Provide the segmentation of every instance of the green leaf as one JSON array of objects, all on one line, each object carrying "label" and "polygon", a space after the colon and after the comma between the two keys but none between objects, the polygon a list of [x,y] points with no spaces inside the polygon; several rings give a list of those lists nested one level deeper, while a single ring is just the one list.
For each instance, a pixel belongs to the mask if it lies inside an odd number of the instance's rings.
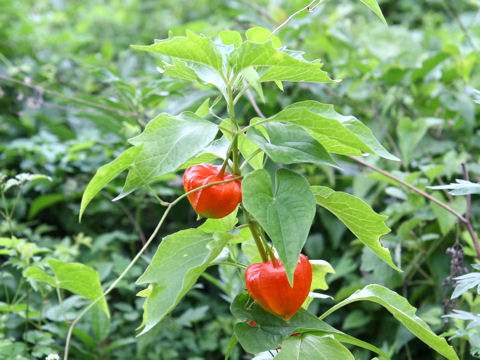
[{"label": "green leaf", "polygon": [[240,46],[242,42],[242,38],[240,33],[236,31],[225,30],[220,32],[219,35],[220,38],[225,45],[233,45],[236,47]]},{"label": "green leaf", "polygon": [[198,229],[208,233],[221,232],[227,232],[233,229],[238,221],[237,216],[237,209],[231,213],[223,218],[216,219],[210,218],[205,221],[202,225],[198,227]]},{"label": "green leaf", "polygon": [[270,30],[266,28],[262,27],[253,27],[248,29],[245,33],[247,40],[254,42],[263,43],[271,39],[274,47],[277,48],[282,46],[281,41],[276,35],[272,36],[272,34]]},{"label": "green leaf", "polygon": [[37,214],[44,209],[64,200],[65,197],[64,194],[59,193],[55,194],[47,194],[36,197],[30,206],[28,214],[28,219],[31,220]]},{"label": "green leaf", "polygon": [[255,218],[267,233],[274,245],[285,268],[290,284],[293,284],[293,276],[301,250],[306,241],[315,213],[315,200],[307,180],[302,176],[288,169],[280,169],[276,172],[274,189],[268,172],[264,170],[257,170],[247,175],[242,182],[243,204],[248,212]]},{"label": "green leaf", "polygon": [[396,270],[401,271],[392,261],[389,250],[381,245],[379,238],[383,235],[391,231],[385,224],[386,216],[379,215],[372,210],[370,206],[360,199],[352,195],[341,192],[336,192],[328,187],[314,186],[312,190],[316,198],[317,204],[327,209],[339,218],[363,244],[370,248],[373,252],[389,265]]},{"label": "green leaf", "polygon": [[211,39],[197,35],[187,29],[186,36],[180,36],[169,39],[161,40],[155,40],[155,43],[149,46],[133,45],[131,46],[135,49],[158,53],[176,58],[206,65],[220,72],[222,71],[222,57],[219,50]]},{"label": "green leaf", "polygon": [[49,275],[43,270],[39,268],[35,267],[28,267],[24,272],[24,276],[42,281],[53,287],[56,287],[56,278],[53,276]]},{"label": "green leaf", "polygon": [[142,276],[137,280],[137,284],[152,283],[152,288],[148,295],[144,306],[145,312],[145,326],[140,335],[149,331],[167,315],[180,301],[210,264],[220,253],[231,237],[228,233],[209,233],[196,229],[188,229],[173,234],[163,239],[151,263]]},{"label": "green leaf", "polygon": [[274,81],[311,82],[334,82],[321,68],[321,64],[317,61],[309,62],[301,58],[296,58],[275,48],[274,40],[270,40],[262,43],[247,41],[232,53],[233,62],[236,66],[236,70],[240,71],[251,66],[258,67],[267,68],[260,77],[260,82]]},{"label": "green leaf", "polygon": [[111,327],[110,318],[105,315],[101,310],[99,306],[95,306],[90,310],[91,324],[93,333],[98,343],[102,342],[108,337]]},{"label": "green leaf", "polygon": [[287,338],[282,344],[282,351],[274,358],[280,360],[308,360],[312,359],[325,360],[355,360],[355,359],[348,349],[333,338],[329,336],[318,336],[307,334],[303,334],[298,336]]},{"label": "green leaf", "polygon": [[266,119],[261,123],[277,121],[295,124],[305,128],[330,152],[347,155],[360,155],[364,152],[378,155],[389,160],[398,160],[398,158],[388,152],[378,141],[373,135],[370,129],[353,116],[343,116],[335,111],[333,105],[324,104],[314,101],[304,101],[290,105],[278,113]]},{"label": "green leaf", "polygon": [[174,59],[172,64],[165,61],[163,63],[163,69],[157,68],[158,71],[164,74],[169,76],[187,80],[194,81],[198,81],[199,79],[197,75],[193,69],[184,62],[180,60]]},{"label": "green leaf", "polygon": [[218,130],[217,125],[201,118],[190,112],[185,112],[177,116],[162,114],[150,121],[143,132],[129,141],[134,145],[142,148],[137,153],[130,169],[122,193],[116,199],[122,198],[139,187],[151,183],[157,178],[170,172],[177,170],[181,165],[204,149],[214,138]]},{"label": "green leaf", "polygon": [[80,209],[79,220],[81,221],[82,216],[87,206],[90,202],[98,193],[105,186],[119,174],[125,170],[130,166],[141,149],[141,146],[137,146],[128,149],[110,163],[99,168],[94,176],[90,181],[85,190],[82,199]]},{"label": "green leaf", "polygon": [[197,109],[194,114],[202,118],[206,117],[210,112],[210,106],[209,108],[210,98],[206,98],[202,103]]},{"label": "green leaf", "polygon": [[326,261],[322,260],[309,260],[312,267],[312,278],[311,291],[318,289],[323,290],[327,290],[328,286],[325,279],[327,273],[335,273],[335,271],[331,264]]},{"label": "green leaf", "polygon": [[444,338],[436,335],[423,320],[416,315],[416,309],[408,303],[406,299],[389,289],[379,285],[372,284],[367,286],[362,289],[357,291],[349,297],[331,308],[319,318],[323,319],[331,313],[344,306],[356,301],[365,300],[374,302],[384,307],[401,323],[411,332],[417,337],[440,354],[450,360],[458,360],[458,357],[452,347],[448,345]]},{"label": "green leaf", "polygon": [[338,167],[336,163],[321,144],[303,128],[293,124],[268,123],[263,125],[269,135],[269,140],[265,139],[262,135],[260,131],[253,127],[248,130],[247,136],[251,141],[257,145],[274,161],[281,164],[312,163]]},{"label": "green leaf", "polygon": [[381,19],[383,23],[387,25],[387,23],[379,6],[377,2],[377,0],[359,0],[368,7]]},{"label": "green leaf", "polygon": [[[34,278],[44,282],[53,287],[58,287],[69,291],[73,293],[84,297],[92,301],[96,300],[102,296],[103,292],[97,271],[81,263],[69,263],[49,258],[48,263],[56,276],[50,276],[42,269],[31,267],[25,271],[24,276]],[[107,304],[104,297],[97,303],[109,318],[110,316]]]},{"label": "green leaf", "polygon": [[[301,332],[314,334],[319,336],[326,335],[331,335],[340,342],[350,344],[364,348],[382,355],[387,359],[389,359],[388,355],[376,347],[337,330],[304,309],[300,309],[287,323],[284,319],[267,312],[251,299],[247,292],[241,292],[234,300],[231,306],[231,312],[240,322],[235,325],[234,332],[243,348],[248,352],[255,353],[277,348],[282,342],[292,334]],[[256,327],[249,325],[246,321],[247,319],[252,320],[256,323]]]}]

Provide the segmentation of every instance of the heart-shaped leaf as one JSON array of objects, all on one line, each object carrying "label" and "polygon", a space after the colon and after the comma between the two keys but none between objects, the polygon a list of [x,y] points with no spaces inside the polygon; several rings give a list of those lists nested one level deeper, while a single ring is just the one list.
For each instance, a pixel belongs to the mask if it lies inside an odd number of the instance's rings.
[{"label": "heart-shaped leaf", "polygon": [[269,236],[273,243],[285,268],[289,282],[293,285],[293,276],[301,250],[306,241],[315,213],[315,199],[308,182],[304,177],[288,169],[279,169],[276,174],[274,188],[267,170],[257,170],[247,175],[242,182],[243,203],[246,209],[259,223]]}]

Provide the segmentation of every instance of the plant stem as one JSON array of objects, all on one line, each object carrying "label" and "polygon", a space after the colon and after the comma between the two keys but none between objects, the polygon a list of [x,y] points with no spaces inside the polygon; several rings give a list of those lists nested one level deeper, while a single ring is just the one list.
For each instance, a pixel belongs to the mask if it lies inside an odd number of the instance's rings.
[{"label": "plant stem", "polygon": [[250,215],[243,207],[243,213],[244,211],[245,218],[253,237],[263,262],[267,262],[268,258],[261,240],[259,235],[250,217]]},{"label": "plant stem", "polygon": [[264,119],[266,118],[265,116],[258,106],[258,105],[255,100],[251,91],[247,89],[246,92],[246,94],[253,107],[255,111],[260,117]]},{"label": "plant stem", "polygon": [[260,233],[260,237],[262,240],[269,255],[273,265],[275,266],[273,267],[278,267],[279,265],[278,261],[270,246],[271,245],[269,245],[264,232],[262,228],[260,227],[259,226]]},{"label": "plant stem", "polygon": [[347,157],[365,166],[370,168],[375,171],[380,173],[385,176],[405,186],[411,190],[419,194],[440,206],[454,215],[461,221],[468,231],[474,243],[477,255],[480,260],[480,245],[477,237],[471,224],[469,219],[463,216],[455,210],[446,204],[414,186],[395,176],[364,161],[359,159],[352,156],[347,156]]},{"label": "plant stem", "polygon": [[246,159],[244,161],[239,168],[240,171],[257,155],[263,151],[261,149],[257,149]]},{"label": "plant stem", "polygon": [[64,360],[68,360],[68,355],[71,338],[76,325],[90,309],[111,292],[133,267],[156,237],[166,218],[171,209],[179,202],[190,194],[210,186],[216,185],[238,180],[243,177],[239,176],[234,178],[226,180],[214,182],[201,186],[186,193],[181,195],[171,203],[169,204],[158,223],[156,227],[144,245],[124,270],[118,277],[102,295],[86,307],[84,309],[71,324],[67,334],[64,352]]},{"label": "plant stem", "polygon": [[282,23],[273,30],[270,36],[272,36],[277,32],[289,22],[297,15],[306,10],[308,10],[319,0],[313,0],[315,1],[311,1],[308,5],[292,14]]},{"label": "plant stem", "polygon": [[69,323],[67,318],[65,310],[63,304],[63,302],[59,286],[58,287],[58,282],[56,285],[56,291],[60,307],[62,315],[64,319],[65,323]]}]

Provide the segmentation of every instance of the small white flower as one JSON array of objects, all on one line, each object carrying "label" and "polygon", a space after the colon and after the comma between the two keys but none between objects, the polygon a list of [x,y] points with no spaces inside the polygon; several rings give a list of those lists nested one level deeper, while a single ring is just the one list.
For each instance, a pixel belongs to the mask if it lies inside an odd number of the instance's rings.
[{"label": "small white flower", "polygon": [[58,354],[49,354],[46,358],[45,360],[60,360],[60,358]]}]

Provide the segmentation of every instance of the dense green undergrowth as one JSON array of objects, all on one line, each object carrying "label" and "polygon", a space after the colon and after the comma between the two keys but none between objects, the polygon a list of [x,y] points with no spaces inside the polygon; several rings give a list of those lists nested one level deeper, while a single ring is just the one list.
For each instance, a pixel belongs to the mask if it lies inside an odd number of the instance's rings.
[{"label": "dense green undergrowth", "polygon": [[[180,174],[172,174],[120,201],[110,201],[120,193],[124,178],[115,179],[92,201],[79,224],[78,218],[82,193],[97,169],[120,154],[127,140],[141,132],[149,120],[161,112],[177,113],[196,109],[213,94],[211,87],[175,80],[156,71],[163,59],[130,49],[131,44],[151,44],[153,39],[185,34],[186,29],[209,36],[225,29],[243,31],[256,25],[272,29],[307,3],[300,1],[108,1],[71,1],[7,2],[0,5],[0,172],[6,176],[1,185],[0,254],[2,260],[0,294],[0,358],[39,359],[62,353],[68,326],[89,300],[25,276],[25,272],[32,264],[49,270],[51,259],[85,264],[97,271],[103,288],[111,284],[138,251],[164,211],[153,194],[169,202],[182,193]],[[277,34],[288,47],[305,51],[309,60],[320,58],[331,78],[343,80],[337,84],[285,83],[281,93],[273,82],[264,86],[264,101],[254,93],[259,108],[268,117],[294,102],[310,99],[333,104],[342,115],[353,114],[371,128],[378,139],[402,161],[393,163],[371,155],[363,160],[436,197],[477,225],[480,209],[474,193],[469,207],[467,197],[427,188],[464,179],[463,163],[473,183],[480,177],[477,90],[480,86],[480,18],[478,1],[422,1],[404,0],[379,2],[389,26],[385,26],[369,9],[354,1],[327,2],[297,16]],[[382,284],[405,296],[432,330],[450,337],[460,359],[468,359],[479,351],[478,328],[475,323],[479,300],[473,291],[458,292],[455,302],[451,300],[455,276],[471,270],[478,257],[470,234],[453,214],[394,181],[348,158],[337,156],[339,170],[327,166],[295,165],[294,169],[304,174],[312,184],[330,186],[365,199],[377,212],[387,215],[391,232],[381,240],[404,273],[397,273],[361,244],[335,217],[325,210],[318,210],[305,252],[309,257],[328,259],[336,271],[326,277],[332,298],[313,301],[309,311],[320,314],[367,284]],[[147,334],[136,338],[136,328],[142,323],[143,299],[135,296],[142,288],[134,284],[154,255],[153,247],[145,254],[108,298],[110,319],[97,307],[77,325],[71,346],[71,359],[223,359],[234,324],[228,305],[244,286],[234,268],[220,267],[209,270],[168,317]],[[396,360],[439,358],[377,306],[369,303],[356,303],[327,319],[332,325],[380,348]],[[186,200],[173,209],[160,236],[198,225]],[[259,116],[250,101],[241,99],[236,108],[239,119]],[[353,349],[355,359],[370,359],[373,355],[365,350]],[[237,359],[249,357],[236,348],[230,357]],[[37,177],[17,176],[24,173],[43,175]],[[218,107],[219,116],[227,111]]]}]

